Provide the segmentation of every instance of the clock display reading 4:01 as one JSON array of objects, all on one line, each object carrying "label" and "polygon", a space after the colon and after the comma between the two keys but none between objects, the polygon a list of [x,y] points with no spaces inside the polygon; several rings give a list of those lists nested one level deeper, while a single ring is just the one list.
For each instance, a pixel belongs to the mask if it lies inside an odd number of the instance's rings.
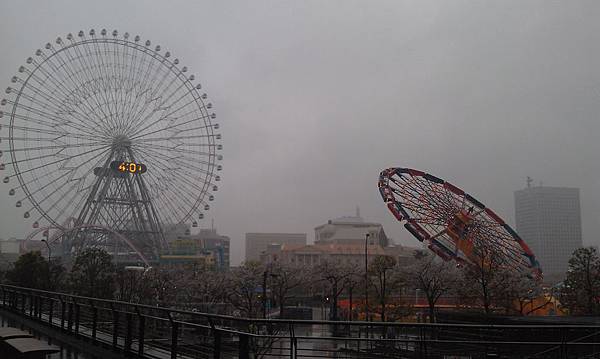
[{"label": "clock display reading 4:01", "polygon": [[141,174],[147,172],[147,166],[142,163],[131,162],[125,161],[112,161],[110,167],[114,170],[123,173]]}]

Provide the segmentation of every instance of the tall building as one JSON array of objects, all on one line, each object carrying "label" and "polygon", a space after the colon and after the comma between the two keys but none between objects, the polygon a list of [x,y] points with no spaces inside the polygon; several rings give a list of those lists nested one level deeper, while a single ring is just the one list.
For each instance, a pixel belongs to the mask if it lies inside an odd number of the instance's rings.
[{"label": "tall building", "polygon": [[568,266],[568,262],[574,250],[582,246],[582,237],[579,192],[579,188],[545,187],[541,186],[531,187],[528,183],[528,187],[515,192],[515,206],[516,228],[518,233],[531,249],[540,263],[545,278],[559,280],[564,277]]},{"label": "tall building", "polygon": [[307,245],[307,233],[246,233],[245,240],[245,261],[259,261],[263,252],[267,250],[269,246],[274,244],[283,245],[287,244],[290,245]]}]

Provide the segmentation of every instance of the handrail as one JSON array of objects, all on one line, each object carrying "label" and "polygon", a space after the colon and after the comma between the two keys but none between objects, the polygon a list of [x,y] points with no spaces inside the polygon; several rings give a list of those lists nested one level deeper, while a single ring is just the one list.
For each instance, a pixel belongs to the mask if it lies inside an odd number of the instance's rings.
[{"label": "handrail", "polygon": [[175,313],[214,319],[219,319],[253,323],[290,324],[306,325],[367,326],[410,328],[471,328],[494,329],[547,329],[551,328],[562,329],[595,328],[600,330],[600,324],[489,324],[468,324],[446,323],[410,323],[406,322],[342,321],[320,320],[284,319],[270,319],[241,317],[200,312],[196,312],[172,308],[168,308],[128,302],[82,296],[59,292],[54,292],[5,284],[0,284],[0,288],[10,288],[15,290],[48,294],[58,296],[64,296],[76,299],[81,299],[110,304],[115,304],[162,311],[168,313]]},{"label": "handrail", "polygon": [[109,347],[114,351],[151,358],[191,358],[212,353],[213,358],[222,358],[221,353],[238,354],[239,359],[248,359],[249,351],[260,356],[268,352],[271,358],[315,357],[325,353],[334,357],[342,351],[361,357],[386,357],[386,353],[401,353],[410,357],[427,357],[427,353],[442,353],[453,355],[460,352],[485,354],[491,351],[507,356],[517,353],[530,357],[567,352],[578,356],[591,354],[599,346],[600,324],[549,324],[537,325],[418,323],[310,320],[257,319],[188,311],[106,299],[94,298],[4,284],[0,284],[0,304],[7,315],[29,318],[38,323],[56,328],[67,334]]}]

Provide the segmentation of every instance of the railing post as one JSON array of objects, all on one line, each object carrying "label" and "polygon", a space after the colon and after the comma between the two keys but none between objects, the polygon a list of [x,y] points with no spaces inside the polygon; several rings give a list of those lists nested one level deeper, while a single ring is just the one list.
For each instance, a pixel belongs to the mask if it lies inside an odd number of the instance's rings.
[{"label": "railing post", "polygon": [[54,302],[51,298],[49,304],[48,322],[50,325],[54,325],[52,324],[53,314],[53,304]]},{"label": "railing post", "polygon": [[171,317],[170,319],[171,323],[171,359],[176,359],[177,357],[177,347],[178,335],[179,323],[175,321],[173,321]]},{"label": "railing post", "polygon": [[212,329],[213,337],[213,359],[220,359],[221,357],[221,334],[220,330]]},{"label": "railing post", "polygon": [[117,350],[118,338],[119,315],[118,311],[117,310],[116,312],[111,302],[111,309],[113,316],[113,332],[112,345],[114,350]]},{"label": "railing post", "polygon": [[423,333],[423,328],[421,327],[419,331],[420,332],[419,337],[419,358],[423,359],[424,357],[425,359],[424,352]]},{"label": "railing post", "polygon": [[97,331],[98,309],[97,311],[97,309],[94,305],[92,301],[90,299],[90,301],[92,308],[92,339],[94,343],[96,341]]},{"label": "railing post", "polygon": [[38,318],[41,322],[43,309],[43,304],[44,302],[43,297],[39,296],[38,297]]},{"label": "railing post", "polygon": [[74,303],[75,309],[75,334],[77,334],[79,333],[80,315],[80,305],[76,302]]},{"label": "railing post", "polygon": [[68,315],[68,331],[69,333],[72,332],[73,324],[73,303],[71,302],[69,302]]},{"label": "railing post", "polygon": [[63,299],[62,297],[60,298],[61,304],[61,329],[65,330],[64,329],[65,319],[66,303]]},{"label": "railing post", "polygon": [[207,317],[208,322],[211,327],[211,331],[213,335],[213,359],[220,359],[221,355],[221,332],[217,330],[211,318]]},{"label": "railing post", "polygon": [[131,313],[127,312],[126,315],[126,324],[127,322],[126,335],[124,345],[124,349],[126,353],[129,353],[131,349],[132,335],[132,317]]},{"label": "railing post", "polygon": [[144,353],[144,347],[145,325],[145,317],[140,314],[138,309],[136,307],[136,310],[138,314],[138,323],[139,327],[138,338],[138,355],[139,357],[143,357]]},{"label": "railing post", "polygon": [[289,324],[290,342],[290,358],[292,359],[296,358],[297,350],[297,339],[295,336],[294,328],[292,323]]},{"label": "railing post", "polygon": [[25,313],[25,309],[26,299],[25,293],[21,293],[21,312],[24,313]]},{"label": "railing post", "polygon": [[3,299],[2,298],[3,307],[7,306],[6,305],[6,292],[4,287],[2,287]]},{"label": "railing post", "polygon": [[239,359],[250,359],[249,350],[249,335],[247,334],[239,334]]},{"label": "railing post", "polygon": [[29,315],[30,317],[34,317],[33,306],[33,293],[31,292],[28,293],[29,309]]}]

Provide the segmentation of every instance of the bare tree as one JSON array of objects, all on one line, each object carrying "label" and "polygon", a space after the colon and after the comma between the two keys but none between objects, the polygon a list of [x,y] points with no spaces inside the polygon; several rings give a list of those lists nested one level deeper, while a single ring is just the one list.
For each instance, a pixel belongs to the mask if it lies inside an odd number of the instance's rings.
[{"label": "bare tree", "polygon": [[348,320],[351,321],[354,319],[354,310],[353,295],[356,289],[364,278],[360,275],[354,271],[346,280],[345,287],[347,291],[349,303],[348,308]]},{"label": "bare tree", "polygon": [[529,314],[543,308],[552,302],[554,293],[544,290],[540,282],[533,277],[531,273],[507,268],[501,268],[496,275],[496,280],[499,284],[495,287],[496,293],[495,305],[504,309],[506,314],[528,315]]},{"label": "bare tree", "polygon": [[468,289],[472,291],[473,297],[477,298],[483,308],[486,315],[491,314],[497,287],[503,285],[498,279],[497,274],[503,265],[502,258],[496,249],[490,245],[481,242],[478,246],[474,247],[474,258],[470,263],[464,266],[463,276],[464,275],[462,284],[466,286],[463,289]]},{"label": "bare tree", "polygon": [[227,291],[227,300],[233,307],[240,311],[242,316],[252,318],[258,315],[261,304],[258,294],[258,289],[262,287],[262,280],[264,271],[264,267],[260,263],[254,262],[245,262],[245,263],[229,272],[227,274],[224,284]]},{"label": "bare tree", "polygon": [[568,309],[571,314],[588,315],[597,315],[600,311],[600,257],[596,249],[592,247],[580,248],[574,251],[572,257],[569,261],[569,268],[566,275],[566,279],[563,283],[560,293],[560,300],[564,307]]},{"label": "bare tree", "polygon": [[434,323],[436,318],[435,308],[438,301],[442,296],[448,293],[454,288],[457,283],[457,276],[454,265],[442,261],[438,258],[429,254],[418,256],[417,263],[409,268],[411,274],[411,281],[414,287],[422,291],[426,298],[428,303],[430,322]]},{"label": "bare tree", "polygon": [[338,299],[347,284],[347,279],[353,275],[355,271],[353,267],[340,261],[334,260],[324,260],[313,268],[312,275],[316,282],[315,284],[325,284],[325,290],[330,294],[331,312],[330,316],[332,320],[338,320]]},{"label": "bare tree", "polygon": [[306,280],[305,269],[295,266],[274,262],[270,269],[270,281],[269,285],[278,305],[280,309],[280,318],[284,318],[284,310],[287,300],[292,298],[291,292],[302,287]]},{"label": "bare tree", "polygon": [[370,286],[373,288],[379,307],[381,322],[385,321],[386,305],[391,292],[398,288],[402,282],[402,276],[400,275],[401,271],[393,271],[397,264],[396,258],[389,256],[376,256],[369,265],[369,276],[371,280]]},{"label": "bare tree", "polygon": [[128,270],[121,268],[116,271],[115,281],[116,283],[116,289],[115,300],[137,303],[148,304],[152,302],[152,286],[146,271]]},{"label": "bare tree", "polygon": [[177,293],[177,283],[175,279],[177,277],[172,269],[166,268],[153,268],[147,275],[153,298],[151,300],[156,306],[168,307],[176,303]]}]

